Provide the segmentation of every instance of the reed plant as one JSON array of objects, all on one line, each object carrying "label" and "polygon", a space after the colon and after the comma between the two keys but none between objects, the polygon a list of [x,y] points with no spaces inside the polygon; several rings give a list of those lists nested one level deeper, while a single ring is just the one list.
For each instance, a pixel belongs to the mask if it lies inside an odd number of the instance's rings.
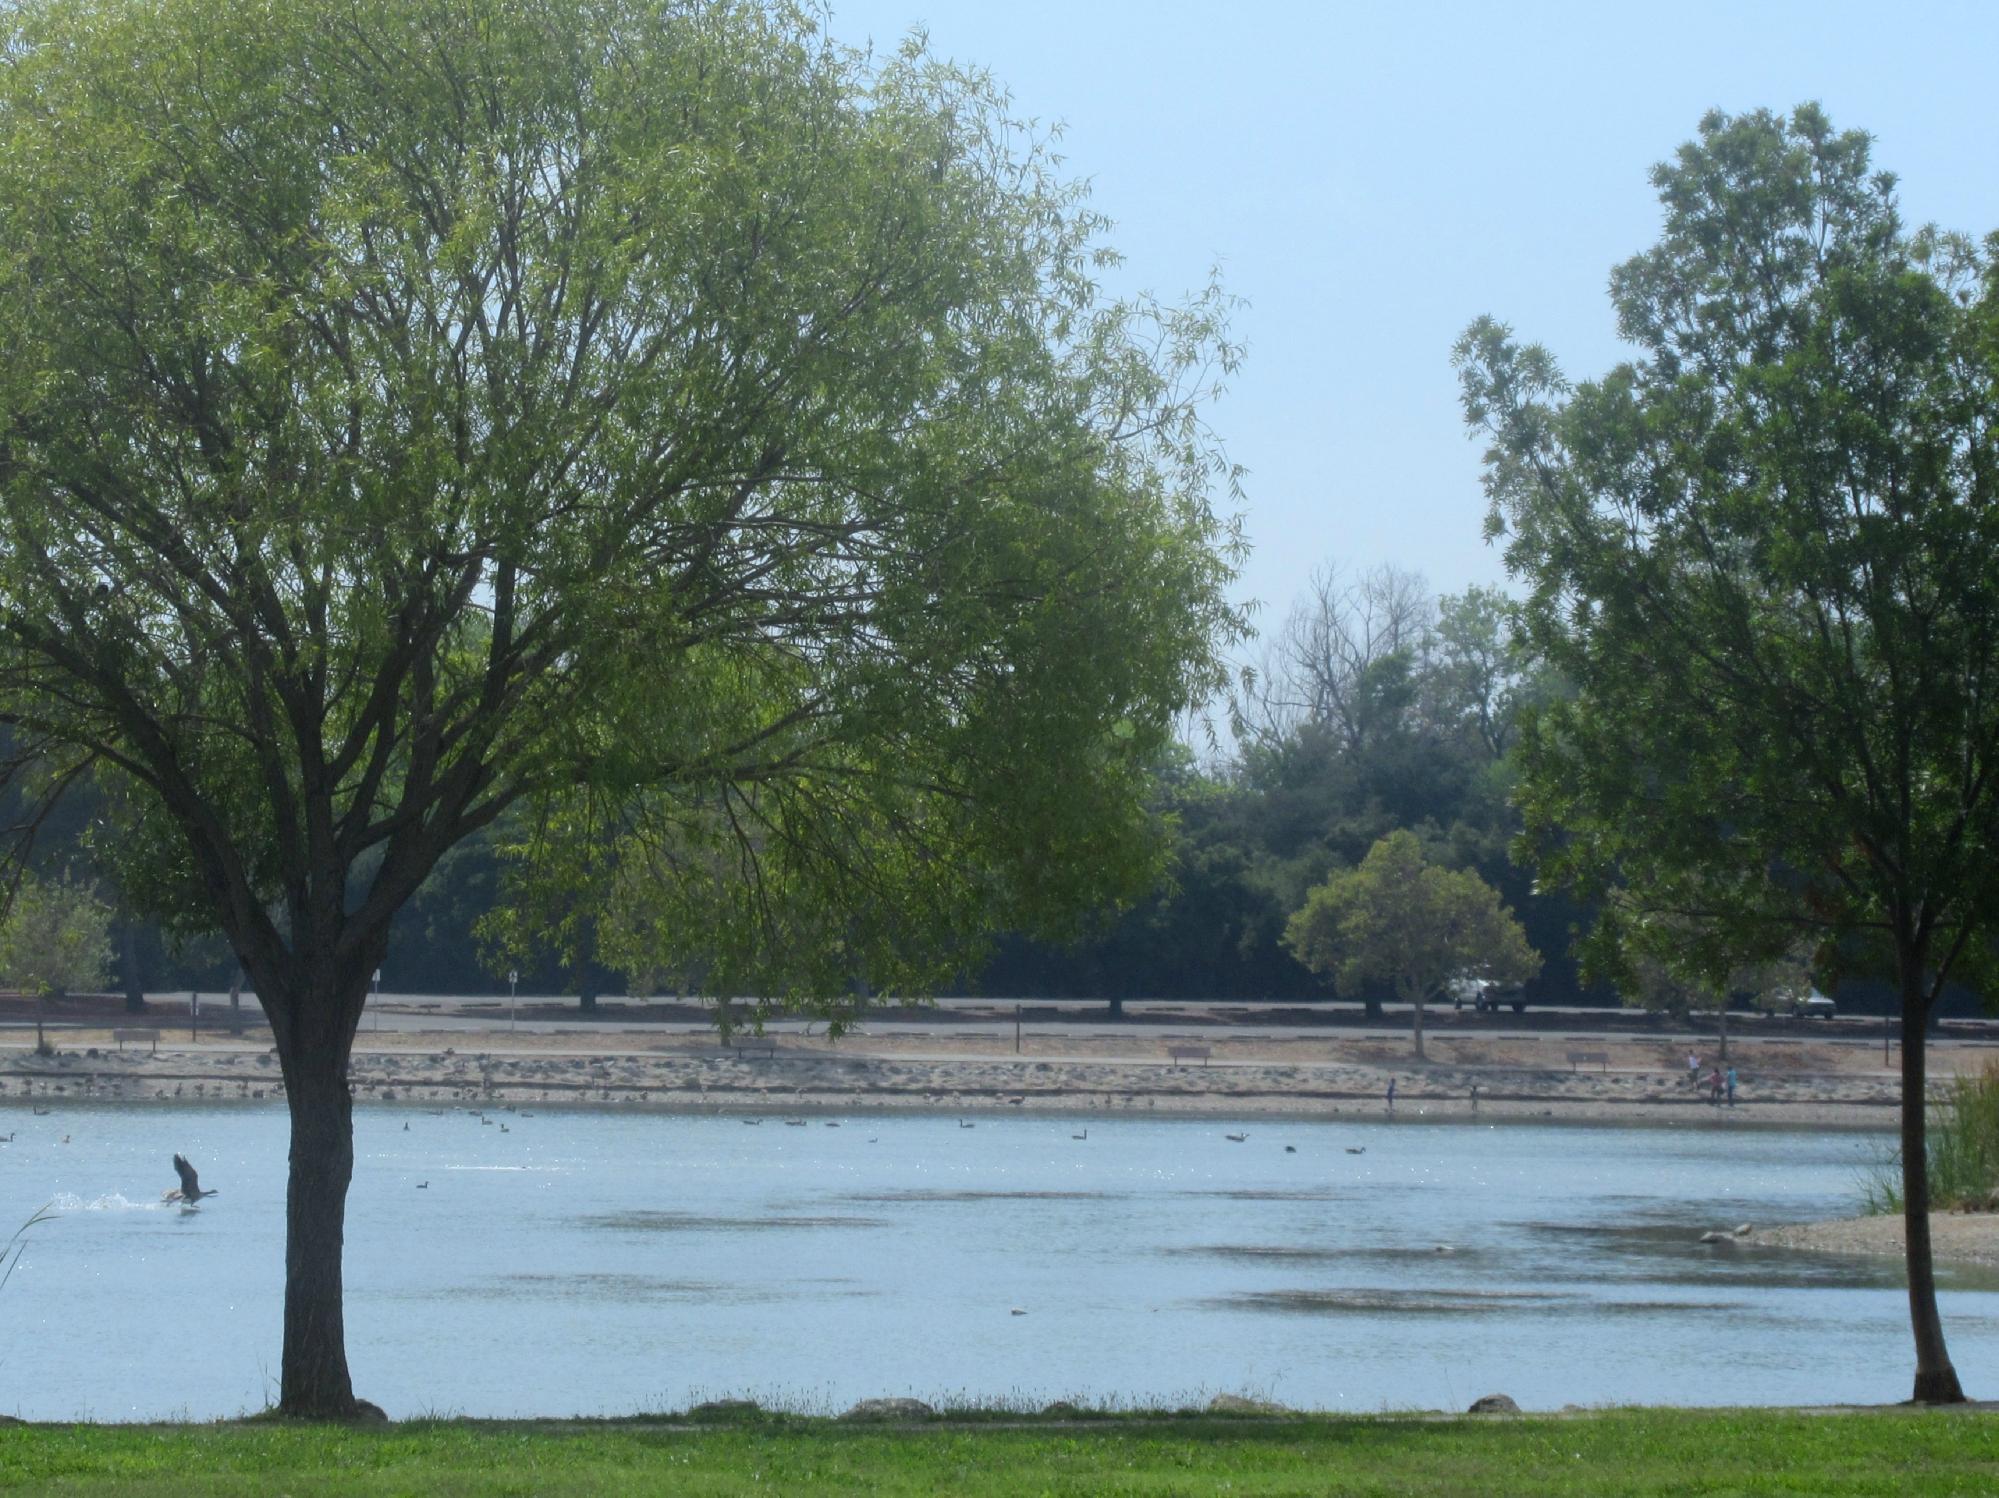
[{"label": "reed plant", "polygon": [[[1927,1137],[1929,1195],[1933,1211],[1990,1210],[1999,1205],[1999,1066],[1988,1065],[1979,1072],[1957,1075],[1941,1099],[1932,1102]],[[1901,1213],[1904,1202],[1899,1148],[1892,1151],[1868,1170],[1861,1184],[1865,1210],[1871,1214]]]},{"label": "reed plant", "polygon": [[4,1287],[18,1265],[25,1248],[25,1238],[27,1233],[38,1224],[50,1220],[56,1215],[51,1202],[40,1208],[23,1223],[4,1244],[0,1244],[0,1289]]}]

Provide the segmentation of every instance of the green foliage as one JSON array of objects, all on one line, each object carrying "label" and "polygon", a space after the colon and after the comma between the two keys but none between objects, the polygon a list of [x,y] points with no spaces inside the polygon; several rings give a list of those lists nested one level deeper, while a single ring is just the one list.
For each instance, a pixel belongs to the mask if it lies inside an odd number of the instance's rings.
[{"label": "green foliage", "polygon": [[[1988,993],[1999,892],[1999,300],[1998,244],[1901,227],[1889,175],[1872,170],[1868,136],[1835,130],[1815,104],[1792,114],[1707,115],[1696,139],[1652,173],[1666,217],[1659,244],[1616,269],[1610,282],[1620,330],[1643,356],[1571,389],[1549,355],[1488,318],[1473,324],[1456,348],[1468,421],[1486,433],[1490,533],[1507,537],[1507,565],[1531,590],[1521,615],[1531,648],[1574,686],[1574,695],[1529,715],[1520,738],[1525,846],[1545,879],[1599,903],[1598,955],[1616,944],[1615,913],[1626,904],[1684,921],[1733,961],[1775,957],[1808,932],[1820,950],[1873,976],[1892,971],[1904,1022],[1902,1125],[1910,1216],[1923,1217],[1924,1024],[1952,975]],[[1945,1350],[1925,1236],[1911,1232],[1908,1258],[1919,1400],[1963,1398]]]},{"label": "green foliage", "polygon": [[1162,857],[1143,812],[1146,772],[1175,713],[1215,687],[1241,619],[1223,597],[1237,540],[1208,497],[1234,483],[1198,412],[1236,357],[1217,292],[1180,307],[1103,300],[1091,278],[1104,224],[993,85],[910,46],[879,60],[831,45],[789,5],[427,3],[388,8],[43,0],[14,8],[0,106],[0,616],[0,690],[28,745],[62,768],[93,763],[110,786],[118,873],[133,898],[175,928],[226,927],[268,999],[322,981],[357,994],[388,924],[450,847],[523,806],[521,908],[602,900],[629,962],[669,963],[683,945],[744,981],[828,993],[857,966],[913,978],[999,921],[1058,930],[1080,902],[1135,896]]},{"label": "green foliage", "polygon": [[1287,924],[1284,942],[1296,958],[1313,971],[1332,975],[1342,993],[1358,994],[1374,983],[1391,985],[1398,998],[1414,1006],[1416,1053],[1422,1055],[1422,1006],[1456,978],[1477,978],[1508,984],[1524,982],[1539,971],[1540,963],[1519,925],[1501,904],[1498,894],[1470,871],[1450,869],[1428,862],[1416,835],[1401,829],[1378,842],[1358,867],[1335,875],[1312,890]]},{"label": "green foliage", "polygon": [[1401,996],[1411,1001],[1435,997],[1451,979],[1470,977],[1517,984],[1533,976],[1539,965],[1518,925],[1500,904],[1498,895],[1473,873],[1429,864],[1416,837],[1404,829],[1379,841],[1358,868],[1340,873],[1313,889],[1287,925],[1286,944],[1297,958],[1315,971],[1332,975],[1342,991],[1353,992],[1372,982],[1392,982]]},{"label": "green foliage", "polygon": [[22,993],[41,998],[104,988],[111,966],[110,910],[90,885],[72,880],[67,874],[49,880],[24,873],[0,928],[0,981]]},{"label": "green foliage", "polygon": [[1620,329],[1644,357],[1571,389],[1548,354],[1482,319],[1457,348],[1468,419],[1492,439],[1485,464],[1493,533],[1506,536],[1508,565],[1532,590],[1521,617],[1531,648],[1576,687],[1528,716],[1523,732],[1521,796],[1528,848],[1546,880],[1596,900],[1621,885],[1652,910],[1699,921],[1737,952],[1774,957],[1810,926],[1850,953],[1866,936],[1920,975],[1926,1005],[1952,968],[1976,959],[1999,896],[1999,803],[1992,792],[1999,733],[1999,514],[1993,397],[1999,370],[1999,299],[1985,254],[1954,236],[1902,231],[1887,175],[1873,172],[1865,135],[1835,132],[1815,106],[1792,115],[1708,116],[1698,139],[1653,173],[1666,216],[1660,244],[1617,269],[1611,283]]},{"label": "green foliage", "polygon": [[1634,911],[1628,896],[1603,918],[1619,944],[1619,984],[1626,1004],[1683,1017],[1694,1012],[1724,1013],[1737,994],[1746,994],[1761,1008],[1775,1010],[1811,986],[1810,951],[1802,946],[1773,958],[1739,961],[1713,925],[1670,913]]},{"label": "green foliage", "polygon": [[1200,412],[1237,357],[1218,290],[1180,306],[1104,300],[1092,278],[1105,226],[994,84],[909,45],[881,59],[832,45],[786,0],[410,0],[406,3],[22,0],[0,21],[0,715],[55,784],[95,773],[113,834],[98,841],[128,898],[176,934],[223,930],[270,1016],[294,1121],[281,1403],[292,1412],[353,1413],[335,1297],[352,1136],[344,1066],[392,925],[450,849],[518,814],[520,909],[580,909],[575,941],[616,932],[625,966],[664,967],[694,948],[731,987],[840,1000],[853,981],[927,977],[999,924],[1061,929],[1079,905],[1141,893],[1161,862],[1145,775],[1179,713],[1218,687],[1242,618],[1226,597],[1239,540],[1210,499],[1236,482]]},{"label": "green foliage", "polygon": [[[1926,1153],[1931,1210],[1993,1210],[1999,1206],[1999,1068],[1989,1065],[1978,1072],[1954,1076],[1943,1099],[1932,1104]],[[1872,1214],[1901,1213],[1904,1208],[1901,1160],[1893,1155],[1863,1177],[1862,1187],[1865,1210]]]}]

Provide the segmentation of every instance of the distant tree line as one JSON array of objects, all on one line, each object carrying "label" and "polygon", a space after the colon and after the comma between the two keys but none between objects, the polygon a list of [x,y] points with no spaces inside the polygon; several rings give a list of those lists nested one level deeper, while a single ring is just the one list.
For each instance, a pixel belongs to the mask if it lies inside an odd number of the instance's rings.
[{"label": "distant tree line", "polygon": [[[1430,862],[1478,874],[1519,918],[1542,965],[1528,999],[1570,1000],[1586,992],[1569,951],[1572,932],[1588,915],[1564,896],[1539,894],[1507,850],[1519,827],[1508,797],[1520,710],[1556,690],[1516,649],[1505,596],[1485,587],[1437,598],[1416,573],[1389,566],[1354,572],[1326,566],[1275,630],[1203,747],[1175,744],[1156,768],[1151,814],[1171,850],[1167,876],[1132,908],[1102,911],[1081,938],[1061,945],[1004,935],[981,968],[960,974],[954,991],[1020,997],[1332,999],[1334,987],[1285,948],[1284,927],[1315,885],[1362,862],[1375,842],[1398,830],[1414,834]],[[702,991],[699,957],[676,970],[622,970],[604,959],[595,917],[523,919],[509,901],[509,853],[525,830],[509,818],[451,849],[396,919],[383,968],[383,987],[406,992],[491,993],[517,968],[522,992],[575,995],[588,1004],[598,993]],[[114,967],[128,993],[225,988],[236,978],[236,962],[219,936],[168,930],[121,912],[113,924]],[[97,793],[83,785],[62,799],[40,829],[32,862],[41,871],[92,876],[109,822]],[[16,786],[9,823],[33,816],[33,792]],[[1361,995],[1370,1005],[1390,996],[1387,987]]]}]

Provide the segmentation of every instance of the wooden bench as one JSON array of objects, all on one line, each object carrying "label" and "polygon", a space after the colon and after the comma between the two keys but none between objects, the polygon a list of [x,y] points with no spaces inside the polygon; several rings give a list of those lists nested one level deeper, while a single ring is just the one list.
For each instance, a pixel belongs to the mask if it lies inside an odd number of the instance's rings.
[{"label": "wooden bench", "polygon": [[1565,1056],[1574,1072],[1580,1064],[1597,1064],[1603,1070],[1607,1071],[1608,1062],[1610,1058],[1608,1053],[1603,1051],[1568,1051]]},{"label": "wooden bench", "polygon": [[149,1043],[152,1053],[157,1054],[158,1030],[150,1028],[116,1028],[111,1032],[121,1052],[128,1040],[135,1043],[143,1041]]},{"label": "wooden bench", "polygon": [[1169,1057],[1173,1065],[1177,1067],[1182,1061],[1199,1060],[1206,1066],[1211,1057],[1210,1047],[1199,1045],[1170,1045],[1168,1049]]},{"label": "wooden bench", "polygon": [[775,1053],[775,1040],[768,1038],[751,1038],[743,1039],[731,1038],[720,1043],[724,1052],[737,1055],[760,1055],[766,1058],[773,1058]]}]

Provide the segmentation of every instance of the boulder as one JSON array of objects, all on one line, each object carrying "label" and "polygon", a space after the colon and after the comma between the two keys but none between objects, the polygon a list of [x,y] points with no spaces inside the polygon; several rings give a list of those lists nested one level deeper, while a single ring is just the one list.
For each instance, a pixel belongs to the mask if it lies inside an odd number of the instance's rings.
[{"label": "boulder", "polygon": [[881,1398],[860,1401],[838,1418],[851,1421],[882,1421],[926,1419],[934,1416],[937,1412],[925,1402],[911,1398]]},{"label": "boulder", "polygon": [[1213,1396],[1207,1407],[1208,1413],[1256,1415],[1284,1414],[1290,1412],[1282,1404],[1226,1393]]},{"label": "boulder", "polygon": [[1736,1241],[1735,1237],[1729,1233],[1717,1230],[1704,1233],[1699,1240],[1701,1243],[1724,1247],[1729,1247],[1734,1245]]},{"label": "boulder", "polygon": [[1502,1393],[1494,1393],[1477,1399],[1469,1407],[1469,1414],[1521,1414],[1520,1408],[1511,1397]]}]

